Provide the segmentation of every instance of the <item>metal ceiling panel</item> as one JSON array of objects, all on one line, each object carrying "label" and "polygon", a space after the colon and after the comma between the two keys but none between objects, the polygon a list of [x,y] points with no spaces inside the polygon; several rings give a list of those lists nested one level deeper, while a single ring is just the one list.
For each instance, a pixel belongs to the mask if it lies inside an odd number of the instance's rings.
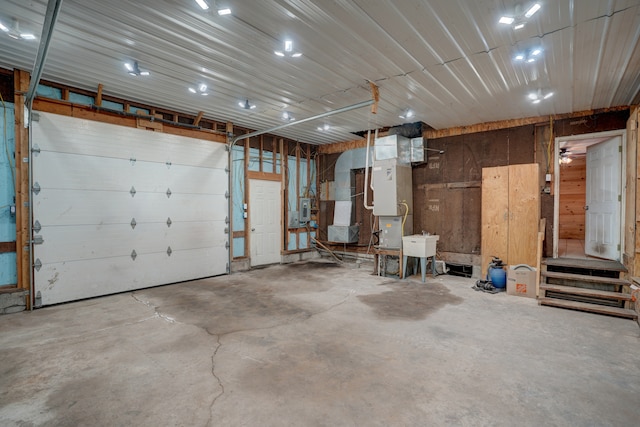
[{"label": "metal ceiling panel", "polygon": [[[497,22],[501,15],[522,13],[533,1],[507,0],[396,0],[227,0],[233,14],[219,17],[214,11],[203,12],[193,0],[109,0],[64,0],[42,78],[92,91],[102,82],[105,94],[193,114],[203,110],[207,118],[233,122],[238,126],[258,130],[280,125],[283,110],[301,119],[370,99],[369,80],[378,84],[381,97],[377,116],[366,108],[280,130],[278,135],[318,145],[353,139],[353,132],[404,123],[399,115],[409,107],[417,113],[414,119],[438,129],[492,121],[627,105],[640,102],[640,0],[571,0],[541,1],[542,9],[518,31]],[[0,21],[6,24],[17,18],[21,29],[40,35],[47,4],[45,0],[0,0]],[[0,33],[0,67],[32,70],[38,41],[14,40]],[[294,49],[304,53],[301,58],[279,58],[273,54],[288,37],[294,41]],[[148,77],[132,77],[125,72],[123,62],[135,60],[152,75]],[[541,57],[532,63],[514,61],[515,54],[541,47]],[[554,91],[552,98],[533,105],[526,95],[539,91]],[[192,95],[187,88],[204,82],[210,87],[210,96]],[[254,110],[242,110],[237,103],[248,99],[258,107]],[[319,132],[316,127],[331,124],[330,131]]]}]

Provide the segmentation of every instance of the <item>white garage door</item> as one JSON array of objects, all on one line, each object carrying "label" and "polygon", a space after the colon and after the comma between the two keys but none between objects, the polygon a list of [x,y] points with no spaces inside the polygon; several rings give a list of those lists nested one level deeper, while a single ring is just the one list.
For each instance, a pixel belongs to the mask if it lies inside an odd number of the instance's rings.
[{"label": "white garage door", "polygon": [[46,113],[35,113],[32,130],[34,148],[33,165],[33,217],[35,230],[34,259],[35,292],[46,305],[222,274],[227,273],[228,251],[226,228],[228,175],[225,170],[227,157],[224,144],[165,134]]}]

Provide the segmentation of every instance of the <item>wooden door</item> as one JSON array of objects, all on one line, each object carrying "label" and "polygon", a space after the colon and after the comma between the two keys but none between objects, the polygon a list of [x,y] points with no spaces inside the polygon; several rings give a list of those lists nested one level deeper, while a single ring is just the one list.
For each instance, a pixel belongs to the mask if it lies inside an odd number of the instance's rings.
[{"label": "wooden door", "polygon": [[621,137],[617,136],[605,141],[587,147],[587,175],[585,248],[585,254],[592,256],[607,259],[620,261],[620,227],[621,205]]}]

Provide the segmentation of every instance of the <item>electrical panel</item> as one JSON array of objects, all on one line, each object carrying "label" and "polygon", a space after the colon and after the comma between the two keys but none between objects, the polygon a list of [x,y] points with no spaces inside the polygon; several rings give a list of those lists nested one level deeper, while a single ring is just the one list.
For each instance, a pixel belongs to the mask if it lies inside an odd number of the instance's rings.
[{"label": "electrical panel", "polygon": [[304,224],[308,223],[311,219],[311,198],[301,198],[299,201],[299,222]]},{"label": "electrical panel", "polygon": [[300,226],[299,212],[295,211],[289,211],[288,214],[288,228],[299,228]]},{"label": "electrical panel", "polygon": [[[412,171],[411,166],[399,163],[394,159],[389,160],[376,161],[372,169],[372,173],[374,192],[374,199],[373,214],[377,216],[398,216],[407,214],[412,214],[413,210],[412,202],[413,198],[412,189]],[[400,203],[406,203],[408,207],[408,213],[405,206]]]}]

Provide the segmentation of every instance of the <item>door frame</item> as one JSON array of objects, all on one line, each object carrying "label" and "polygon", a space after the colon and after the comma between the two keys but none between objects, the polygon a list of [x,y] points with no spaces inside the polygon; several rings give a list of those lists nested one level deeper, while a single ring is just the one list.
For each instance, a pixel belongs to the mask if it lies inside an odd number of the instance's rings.
[{"label": "door frame", "polygon": [[[248,250],[250,266],[253,267],[257,265],[254,262],[252,249],[253,249],[254,240],[252,234],[253,230],[252,217],[252,208],[255,209],[255,205],[251,203],[252,191],[252,182],[265,182],[277,184],[279,187],[278,210],[280,214],[278,238],[279,245],[278,254],[280,264],[282,261],[282,254],[283,246],[282,237],[284,229],[284,217],[282,209],[282,204],[283,188],[280,176],[277,177],[269,178],[260,177],[262,178],[254,178],[248,177],[247,181],[248,193],[247,201],[249,202],[248,219],[248,226],[245,241],[246,246]],[[267,264],[257,264],[258,266]]]},{"label": "door frame", "polygon": [[620,222],[620,259],[622,260],[623,249],[625,246],[625,224],[626,190],[626,157],[627,133],[626,129],[608,131],[562,137],[556,137],[554,145],[553,176],[554,213],[553,228],[553,258],[558,258],[559,234],[559,214],[560,208],[559,204],[560,174],[559,162],[560,156],[559,142],[599,138],[611,138],[620,136],[622,141],[621,166],[620,164],[621,178],[621,191]]}]

